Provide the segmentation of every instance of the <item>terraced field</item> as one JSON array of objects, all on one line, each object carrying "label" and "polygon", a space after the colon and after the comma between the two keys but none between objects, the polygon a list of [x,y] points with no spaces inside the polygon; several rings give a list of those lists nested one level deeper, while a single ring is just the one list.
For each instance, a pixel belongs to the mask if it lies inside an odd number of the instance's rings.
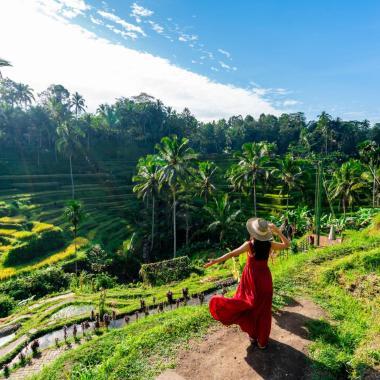
[{"label": "terraced field", "polygon": [[[133,210],[140,205],[136,200],[136,196],[132,192],[131,178],[135,167],[135,162],[126,162],[122,160],[110,160],[102,163],[102,169],[95,169],[85,162],[80,162],[74,169],[74,175],[76,199],[81,200],[85,207],[86,219],[80,230],[80,235],[101,243],[110,248],[117,248],[122,241],[130,235],[133,228]],[[63,217],[63,209],[65,204],[71,197],[70,177],[67,173],[66,165],[62,162],[58,165],[54,165],[50,170],[38,168],[31,162],[24,162],[24,167],[28,169],[23,173],[19,162],[17,175],[0,175],[0,201],[10,203],[19,209],[20,213],[26,215],[29,219],[53,224],[62,228],[67,234],[68,226]],[[12,167],[16,167],[18,163],[7,160],[7,164]],[[43,170],[45,174],[40,174]]]},{"label": "terraced field", "polygon": [[[75,197],[84,203],[86,219],[81,226],[79,234],[112,250],[118,248],[124,240],[130,237],[136,224],[136,211],[142,206],[133,192],[132,176],[135,172],[136,162],[119,159],[102,160],[101,166],[90,165],[87,161],[78,162],[74,167]],[[68,225],[63,216],[63,209],[65,204],[71,197],[71,188],[67,165],[65,161],[52,162],[50,167],[45,161],[45,166],[37,167],[33,161],[24,160],[23,162],[6,160],[0,158],[0,167],[15,168],[14,174],[0,174],[0,206],[2,201],[12,204],[22,214],[33,220],[53,224],[62,228],[68,235]],[[258,206],[260,213],[264,214],[279,211],[285,208],[283,197],[279,195],[281,188],[275,189],[274,194],[266,194],[264,189],[258,191]],[[215,157],[205,157],[201,159],[213,159],[220,168],[219,172],[218,191],[229,191],[228,186],[222,178],[225,172],[232,161]],[[240,202],[241,207],[249,213],[252,208],[251,202]],[[232,198],[241,199],[241,194],[230,192]]]}]

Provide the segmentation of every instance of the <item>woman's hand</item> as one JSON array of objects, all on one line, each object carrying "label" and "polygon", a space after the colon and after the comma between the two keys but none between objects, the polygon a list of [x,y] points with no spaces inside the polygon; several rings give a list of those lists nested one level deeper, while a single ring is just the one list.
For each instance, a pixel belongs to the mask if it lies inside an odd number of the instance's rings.
[{"label": "woman's hand", "polygon": [[207,268],[217,263],[218,262],[214,259],[210,259],[205,265],[204,263],[204,268]]}]

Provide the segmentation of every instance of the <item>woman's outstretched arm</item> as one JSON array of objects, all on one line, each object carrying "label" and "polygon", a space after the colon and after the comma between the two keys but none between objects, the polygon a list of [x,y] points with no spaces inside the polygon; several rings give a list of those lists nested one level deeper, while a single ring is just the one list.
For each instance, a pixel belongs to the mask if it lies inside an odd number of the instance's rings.
[{"label": "woman's outstretched arm", "polygon": [[281,241],[281,243],[276,242],[272,242],[271,245],[272,249],[275,250],[282,250],[287,248],[290,246],[290,242],[283,234],[280,229],[273,224],[270,224],[270,228],[273,233],[274,234],[278,235]]},{"label": "woman's outstretched arm", "polygon": [[215,264],[223,262],[233,257],[239,256],[241,254],[248,251],[249,247],[249,242],[245,242],[239,247],[232,251],[231,251],[224,255],[220,257],[215,259],[211,259],[209,262],[204,265],[205,268],[209,267]]}]

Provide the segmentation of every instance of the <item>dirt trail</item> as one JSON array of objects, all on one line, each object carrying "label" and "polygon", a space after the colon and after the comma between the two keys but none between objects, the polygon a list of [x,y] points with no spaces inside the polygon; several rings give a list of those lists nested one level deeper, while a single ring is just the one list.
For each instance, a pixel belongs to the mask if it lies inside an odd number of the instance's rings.
[{"label": "dirt trail", "polygon": [[175,370],[168,370],[158,376],[156,380],[188,380],[192,379],[207,380],[245,380],[266,379],[270,380],[297,379],[310,379],[310,374],[307,356],[307,347],[310,342],[306,325],[307,321],[321,318],[324,314],[323,310],[309,300],[302,299],[294,302],[286,307],[273,318],[271,337],[267,350],[263,351],[251,346],[245,333],[241,332],[238,327],[227,327],[219,326],[210,332],[203,340],[190,343],[190,349],[182,351],[179,355],[178,364]]}]

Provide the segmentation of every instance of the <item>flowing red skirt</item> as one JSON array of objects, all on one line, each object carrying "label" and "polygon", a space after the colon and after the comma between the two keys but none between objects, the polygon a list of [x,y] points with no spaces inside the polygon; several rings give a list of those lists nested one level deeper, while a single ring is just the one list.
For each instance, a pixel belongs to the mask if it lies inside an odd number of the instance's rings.
[{"label": "flowing red skirt", "polygon": [[209,304],[209,308],[213,318],[226,325],[236,324],[253,339],[257,339],[262,347],[268,343],[271,328],[273,287],[272,282],[272,277],[266,260],[256,260],[249,254],[247,262],[243,271],[241,279],[236,292],[233,298],[229,298],[217,295],[212,297]]}]

